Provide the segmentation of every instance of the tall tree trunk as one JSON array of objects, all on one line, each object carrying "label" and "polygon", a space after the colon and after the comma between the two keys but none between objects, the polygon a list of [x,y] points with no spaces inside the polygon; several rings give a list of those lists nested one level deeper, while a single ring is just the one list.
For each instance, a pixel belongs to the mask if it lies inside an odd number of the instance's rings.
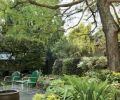
[{"label": "tall tree trunk", "polygon": [[119,28],[112,15],[111,16],[110,8],[110,4],[106,1],[108,0],[97,0],[97,6],[100,14],[101,20],[103,26],[103,30],[105,34],[106,40],[106,45],[107,55],[108,61],[108,65],[110,69],[110,70],[115,71],[120,71],[120,59],[119,55],[118,40],[118,32]]}]

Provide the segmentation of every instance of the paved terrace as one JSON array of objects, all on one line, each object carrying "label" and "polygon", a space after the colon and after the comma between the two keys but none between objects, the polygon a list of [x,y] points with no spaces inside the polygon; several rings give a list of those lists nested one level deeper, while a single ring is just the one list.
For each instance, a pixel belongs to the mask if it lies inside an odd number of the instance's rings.
[{"label": "paved terrace", "polygon": [[4,90],[14,89],[19,91],[20,93],[20,100],[32,100],[33,95],[36,93],[43,93],[43,91],[39,89],[32,89],[34,88],[29,89],[25,87],[23,88],[25,89],[21,90],[21,86],[17,85],[12,88],[9,84],[8,86],[2,87],[0,87],[0,90],[3,90],[4,87]]}]

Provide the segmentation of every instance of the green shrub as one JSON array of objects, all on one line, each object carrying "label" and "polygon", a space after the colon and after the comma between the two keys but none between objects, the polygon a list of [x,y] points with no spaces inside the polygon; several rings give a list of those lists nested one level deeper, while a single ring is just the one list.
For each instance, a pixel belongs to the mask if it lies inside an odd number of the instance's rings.
[{"label": "green shrub", "polygon": [[109,80],[112,84],[112,82],[116,82],[120,83],[120,73],[118,72],[111,72],[113,73],[109,76]]},{"label": "green shrub", "polygon": [[102,69],[100,68],[105,68],[107,65],[107,58],[103,56],[99,57],[98,56],[98,60],[96,60],[96,62],[94,66],[96,67],[94,68]]},{"label": "green shrub", "polygon": [[81,68],[85,71],[89,70],[90,69],[101,69],[106,68],[107,64],[107,58],[103,56],[99,57],[83,57],[82,59],[77,66],[80,68]]},{"label": "green shrub", "polygon": [[82,73],[82,72],[81,68],[78,68],[77,65],[79,63],[80,59],[68,58],[69,59],[64,59],[63,63],[62,72],[64,74],[72,75],[76,75],[77,74],[78,75]]},{"label": "green shrub", "polygon": [[93,71],[89,71],[84,74],[86,76],[99,79],[102,81],[104,81],[109,80],[110,76],[111,76],[112,72],[108,70],[91,70]]},{"label": "green shrub", "polygon": [[55,80],[51,81],[50,85],[53,86],[64,86],[64,81],[60,79]]},{"label": "green shrub", "polygon": [[10,54],[12,56],[7,58],[10,58],[5,61],[4,60],[0,62],[0,68],[1,70],[5,69],[10,71],[17,70],[23,71],[26,70],[41,69],[45,64],[45,46],[43,42],[39,40],[32,37],[31,38],[25,37],[27,36],[19,37],[19,38],[15,36],[9,35],[8,35],[3,38],[2,42],[0,42],[0,50],[4,52],[4,51],[8,51],[6,53]]},{"label": "green shrub", "polygon": [[74,91],[72,86],[70,85],[65,85],[65,81],[60,79],[56,80],[55,80],[51,82],[51,84],[47,89],[45,94],[55,94],[59,96],[60,98],[60,100],[72,100],[73,97],[71,96],[73,96],[71,91]]},{"label": "green shrub", "polygon": [[100,82],[98,79],[94,78],[85,77],[71,76],[66,76],[62,79],[54,80],[51,84],[47,89],[45,94],[54,94],[58,96],[59,98],[60,96],[60,100],[114,100],[116,91],[112,86],[107,83],[107,81],[103,82]]},{"label": "green shrub", "polygon": [[109,83],[113,83],[116,82],[120,83],[120,73],[116,72],[113,72],[109,70],[91,70],[93,71],[89,71],[84,74],[86,76],[99,79],[102,81],[106,81],[106,79]]},{"label": "green shrub", "polygon": [[61,75],[62,73],[63,60],[61,59],[57,59],[57,61],[56,59],[52,68],[52,74],[57,75]]}]

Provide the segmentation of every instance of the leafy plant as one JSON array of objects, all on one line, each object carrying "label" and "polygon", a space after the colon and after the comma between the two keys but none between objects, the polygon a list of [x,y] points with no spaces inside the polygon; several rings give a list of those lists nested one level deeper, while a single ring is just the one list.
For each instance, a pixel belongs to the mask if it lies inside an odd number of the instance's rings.
[{"label": "leafy plant", "polygon": [[116,82],[120,83],[120,73],[118,72],[112,72],[112,73],[109,78],[110,81],[112,82]]},{"label": "leafy plant", "polygon": [[89,70],[90,68],[90,70],[93,69],[102,69],[106,67],[107,65],[107,58],[103,56],[99,57],[83,57],[81,61],[79,62],[78,67],[83,69],[85,71]]},{"label": "leafy plant", "polygon": [[60,97],[54,94],[45,95],[43,94],[35,94],[33,98],[33,100],[61,100],[58,98]]},{"label": "leafy plant", "polygon": [[61,81],[61,79],[57,80],[56,80],[52,83],[51,84],[47,89],[45,94],[55,94],[59,96],[60,98],[60,100],[114,100],[116,92],[116,89],[111,86],[113,85],[108,84],[107,81],[103,82],[99,81],[99,79],[95,78],[86,77],[70,76],[65,75]]},{"label": "leafy plant", "polygon": [[70,43],[72,43],[78,47],[79,47],[79,50],[81,51],[79,51],[82,56],[88,55],[92,55],[94,53],[95,49],[94,42],[91,35],[88,34],[91,29],[91,25],[90,24],[86,26],[82,23],[80,24],[76,27],[71,30],[68,36],[68,40],[72,42]]},{"label": "leafy plant", "polygon": [[115,92],[116,92],[114,88],[110,87],[112,86],[110,85],[106,82],[96,82],[96,80],[91,80],[87,78],[84,77],[80,78],[74,76],[70,77],[72,76],[65,76],[66,80],[67,78],[67,83],[71,85],[74,89],[74,91],[72,91],[73,97],[73,99],[71,100],[113,100],[115,96]]},{"label": "leafy plant", "polygon": [[115,83],[113,82],[117,83],[116,82],[120,83],[120,73],[118,72],[113,72],[109,70],[91,70],[93,71],[89,71],[84,74],[84,75],[89,77],[96,78],[102,81],[106,81],[110,83]]},{"label": "leafy plant", "polygon": [[63,74],[72,75],[77,75],[75,74],[80,75],[82,72],[81,68],[78,68],[77,65],[79,63],[80,59],[76,58],[78,59],[74,58],[66,58],[68,59],[64,59],[63,63],[62,72]]},{"label": "leafy plant", "polygon": [[60,98],[60,100],[71,100],[73,95],[72,96],[72,92],[70,92],[74,90],[73,89],[71,85],[65,85],[65,81],[60,79],[52,81],[50,86],[47,88],[46,93],[47,94],[55,94],[59,96]]},{"label": "leafy plant", "polygon": [[111,71],[107,70],[91,70],[87,72],[83,75],[90,77],[100,79],[102,81],[106,81],[106,79],[109,83],[110,80],[109,79],[112,73]]},{"label": "leafy plant", "polygon": [[73,57],[71,58],[77,57],[81,57],[81,53],[79,47],[75,45],[72,43],[70,42],[72,41],[68,41],[67,37],[63,36],[59,41],[55,43],[53,49],[52,47],[52,52],[54,52],[54,54],[55,54],[57,58],[64,58]]}]

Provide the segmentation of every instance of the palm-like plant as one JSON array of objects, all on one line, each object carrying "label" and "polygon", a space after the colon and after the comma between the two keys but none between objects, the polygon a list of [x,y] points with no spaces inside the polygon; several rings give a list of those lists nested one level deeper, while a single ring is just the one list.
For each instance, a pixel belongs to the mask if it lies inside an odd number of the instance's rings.
[{"label": "palm-like plant", "polygon": [[114,88],[113,88],[106,82],[98,82],[94,79],[88,79],[84,77],[85,78],[79,78],[71,76],[65,76],[65,79],[67,79],[67,83],[73,86],[74,89],[73,94],[73,99],[71,100],[114,100],[115,96],[115,92],[116,93]]}]

